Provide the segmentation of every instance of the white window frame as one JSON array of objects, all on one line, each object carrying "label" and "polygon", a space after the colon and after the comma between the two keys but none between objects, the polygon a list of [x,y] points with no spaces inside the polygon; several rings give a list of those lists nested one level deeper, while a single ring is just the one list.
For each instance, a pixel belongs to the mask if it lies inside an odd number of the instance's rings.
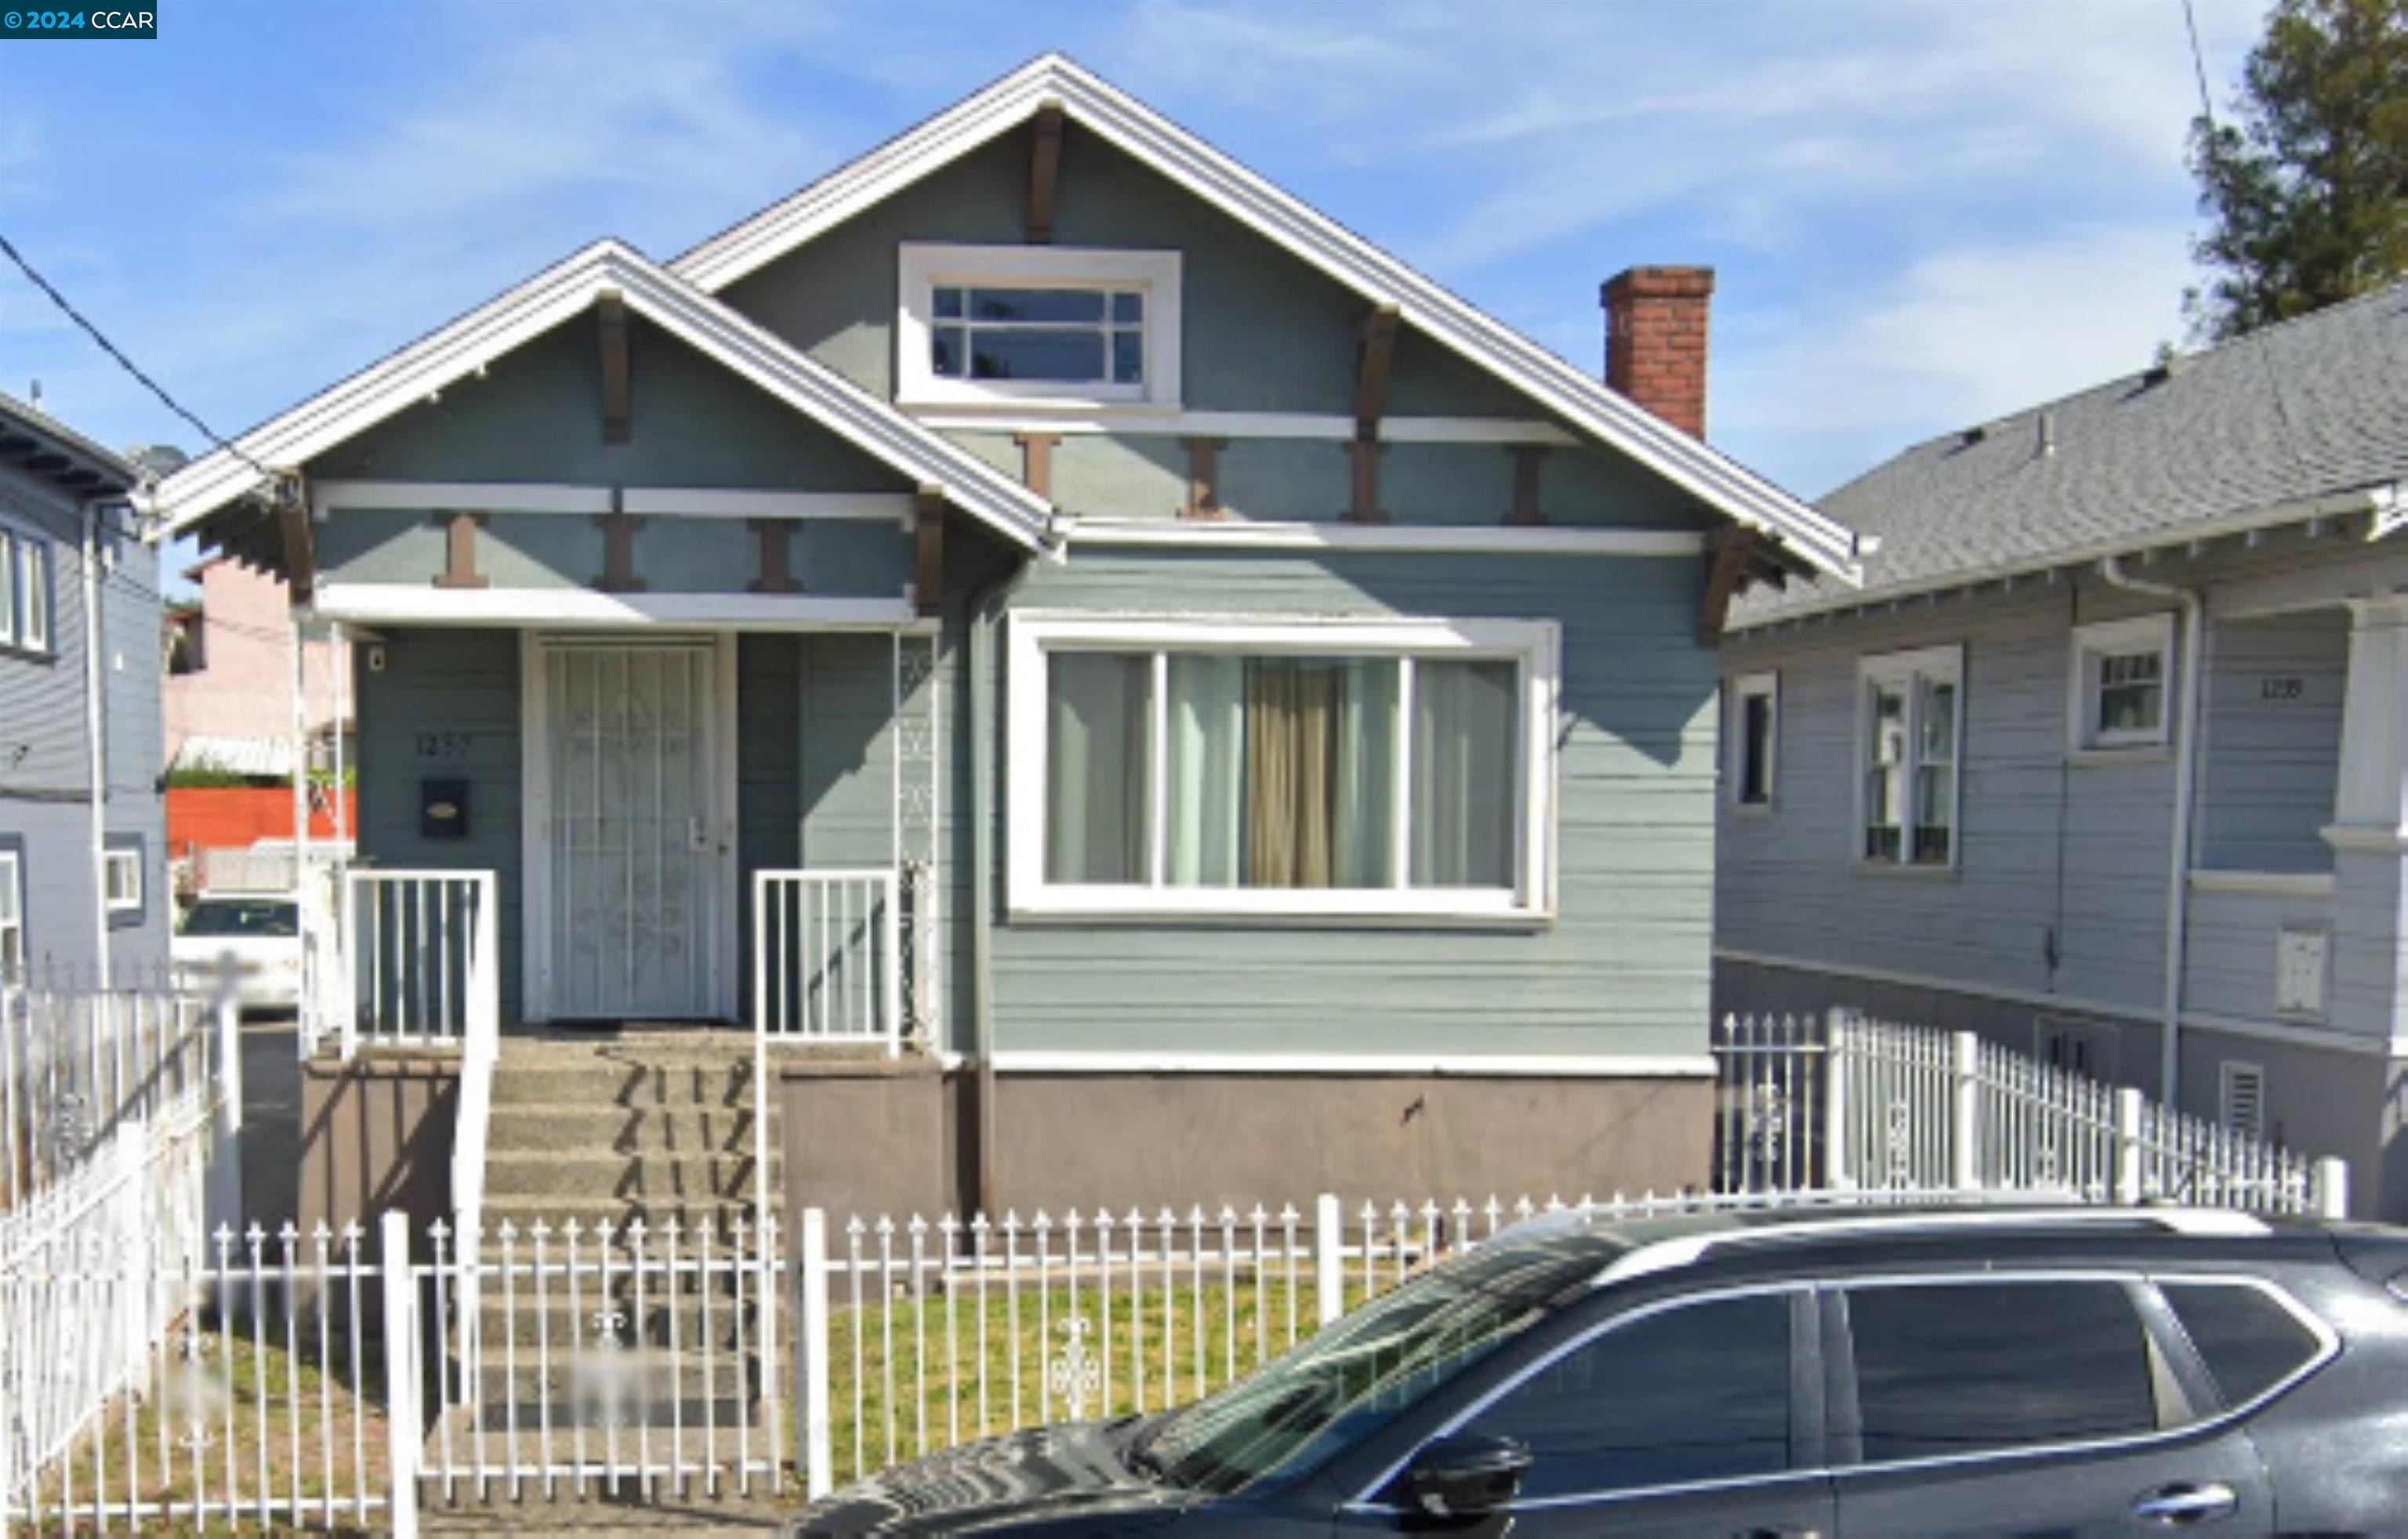
[{"label": "white window frame", "polygon": [[13,648],[17,642],[18,596],[15,552],[19,536],[9,530],[0,527],[0,647]]},{"label": "white window frame", "polygon": [[[2072,755],[2109,758],[2164,749],[2170,742],[2176,686],[2173,614],[2163,612],[2119,620],[2079,625],[2071,633],[2068,691],[2068,748]],[[2102,731],[2098,724],[2103,664],[2107,658],[2153,651],[2160,657],[2160,711],[2158,723],[2154,729]]]},{"label": "white window frame", "polygon": [[24,899],[22,852],[15,848],[0,849],[0,895],[7,899],[4,909],[0,909],[0,979],[13,979],[22,975],[26,965]]},{"label": "white window frame", "polygon": [[[1957,871],[1962,859],[1965,822],[1962,783],[1967,747],[1964,727],[1967,693],[1961,643],[1858,658],[1854,731],[1851,848],[1856,867],[1870,872],[1943,874]],[[1872,856],[1866,851],[1867,819],[1866,778],[1870,766],[1870,745],[1873,691],[1876,684],[1901,688],[1906,704],[1904,725],[1907,748],[1899,857],[1894,861]],[[1947,862],[1919,862],[1912,859],[1921,748],[1922,683],[1953,684],[1952,756],[1949,767],[1952,819]]]},{"label": "white window frame", "polygon": [[[2227,1059],[2220,1062],[2218,1068],[2218,1126],[2229,1133],[2260,1142],[2268,1140],[2267,1094],[2267,1076],[2263,1064],[2258,1062]],[[2237,1090],[2245,1078],[2254,1085],[2256,1126],[2248,1128],[2239,1125],[2242,1119],[2236,1115]]]},{"label": "white window frame", "polygon": [[[1557,707],[1560,687],[1560,629],[1545,620],[1126,615],[1022,611],[1010,616],[1007,642],[1008,857],[1007,905],[1013,919],[1108,919],[1300,918],[1320,919],[1535,926],[1550,920],[1554,906]],[[1055,883],[1045,876],[1049,759],[1047,654],[1058,650],[1241,653],[1508,660],[1520,664],[1521,729],[1514,884],[1509,889],[1407,888],[1405,863],[1397,862],[1396,886],[1384,889],[1190,888],[1161,881],[1164,752],[1152,754],[1154,879],[1143,884]],[[1398,774],[1411,774],[1411,664],[1407,664],[1401,747]],[[1157,661],[1154,698],[1157,739],[1162,730],[1162,663]]]},{"label": "white window frame", "polygon": [[[896,326],[896,404],[906,408],[991,408],[1022,410],[1039,406],[1071,410],[1177,410],[1181,402],[1182,256],[1178,251],[904,243],[900,248]],[[938,287],[993,287],[1136,290],[1144,294],[1142,382],[1137,383],[955,379],[935,374],[931,358],[934,292]]]},{"label": "white window frame", "polygon": [[[1760,672],[1738,676],[1730,682],[1726,733],[1729,748],[1726,758],[1728,779],[1727,800],[1735,811],[1759,816],[1770,811],[1777,798],[1780,723],[1779,679],[1778,672]],[[1745,733],[1746,703],[1760,698],[1768,701],[1768,724],[1762,778],[1764,796],[1759,802],[1745,799],[1747,738]]]},{"label": "white window frame", "polygon": [[[112,847],[104,849],[102,874],[104,901],[107,910],[113,915],[142,912],[145,901],[142,851],[135,847]],[[113,890],[122,874],[126,874],[130,895],[122,895]]]},{"label": "white window frame", "polygon": [[16,543],[17,620],[18,645],[26,651],[47,653],[50,647],[52,622],[48,543],[37,539],[20,537]]}]

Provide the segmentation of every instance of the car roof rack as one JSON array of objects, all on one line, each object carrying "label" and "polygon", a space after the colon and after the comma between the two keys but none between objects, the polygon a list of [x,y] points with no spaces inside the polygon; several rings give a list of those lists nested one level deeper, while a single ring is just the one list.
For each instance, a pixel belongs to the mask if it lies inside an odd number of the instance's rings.
[{"label": "car roof rack", "polygon": [[2071,1204],[2036,1210],[2031,1207],[1920,1210],[1883,1215],[1736,1225],[1641,1242],[1606,1266],[1596,1279],[1597,1287],[1691,1265],[1717,1251],[1833,1238],[1943,1235],[1986,1230],[2048,1228],[2097,1225],[2152,1226],[2171,1235],[2198,1238],[2257,1238],[2273,1232],[2261,1217],[2235,1210],[2180,1206]]}]

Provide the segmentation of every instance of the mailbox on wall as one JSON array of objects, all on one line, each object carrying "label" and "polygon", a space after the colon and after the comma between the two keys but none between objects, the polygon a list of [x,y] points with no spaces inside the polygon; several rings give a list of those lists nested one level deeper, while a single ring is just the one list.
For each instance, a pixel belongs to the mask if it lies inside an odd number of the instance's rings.
[{"label": "mailbox on wall", "polygon": [[422,778],[421,785],[421,835],[429,839],[465,839],[468,833],[468,784],[464,778]]}]

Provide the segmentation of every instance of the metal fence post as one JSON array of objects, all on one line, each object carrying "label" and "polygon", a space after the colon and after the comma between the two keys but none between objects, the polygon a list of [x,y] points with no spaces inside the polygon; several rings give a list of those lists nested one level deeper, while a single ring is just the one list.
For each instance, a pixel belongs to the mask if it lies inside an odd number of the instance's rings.
[{"label": "metal fence post", "polygon": [[389,1209],[380,1218],[380,1247],[387,1390],[388,1516],[394,1539],[415,1539],[418,1530],[418,1461],[422,1432],[418,1404],[420,1392],[416,1282],[410,1260],[408,1214]]},{"label": "metal fence post", "polygon": [[1971,1190],[1981,1185],[1979,1150],[1981,1135],[1978,1074],[1979,1068],[1979,1041],[1971,1032],[1956,1032],[1952,1039],[1952,1184],[1957,1190]]},{"label": "metal fence post", "polygon": [[1842,1045],[1846,1018],[1844,1010],[1835,1006],[1827,1013],[1824,1038],[1824,1096],[1822,1146],[1826,1186],[1842,1190],[1852,1186],[1854,1175],[1848,1156],[1847,1119],[1849,1114],[1846,1083],[1849,1060]]},{"label": "metal fence post", "polygon": [[2340,1219],[2348,1218],[2348,1191],[2349,1169],[2346,1161],[2337,1157],[2322,1157],[2315,1161],[2312,1170],[2311,1192],[2313,1212],[2316,1217],[2329,1219]]},{"label": "metal fence post", "polygon": [[242,1223],[243,1188],[240,1133],[243,1123],[244,1090],[241,1056],[240,1014],[230,978],[222,979],[211,1006],[211,1025],[219,1061],[217,1072],[217,1100],[213,1111],[213,1131],[205,1196],[207,1228],[213,1230],[221,1224],[237,1227]]},{"label": "metal fence post", "polygon": [[1314,1242],[1318,1323],[1324,1327],[1336,1321],[1343,1315],[1343,1218],[1338,1196],[1325,1192],[1316,1199]]},{"label": "metal fence post", "polygon": [[2128,1204],[2143,1199],[2143,1150],[2141,1133],[2143,1111],[2143,1093],[2134,1087],[2118,1088],[2115,1097],[2115,1150],[2114,1200]]},{"label": "metal fence post", "polygon": [[796,1461],[805,1474],[807,1497],[817,1500],[833,1489],[832,1425],[829,1375],[830,1349],[829,1277],[825,1211],[820,1207],[804,1209],[799,1238],[797,1333],[795,1350]]}]

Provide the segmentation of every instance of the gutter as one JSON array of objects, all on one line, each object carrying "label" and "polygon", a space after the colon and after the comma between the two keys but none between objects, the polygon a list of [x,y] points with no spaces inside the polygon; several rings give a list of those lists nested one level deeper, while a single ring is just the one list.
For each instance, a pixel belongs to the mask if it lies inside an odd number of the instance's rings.
[{"label": "gutter", "polygon": [[[1023,559],[1010,573],[990,580],[972,592],[968,603],[972,765],[970,809],[972,831],[972,1057],[976,1073],[974,1160],[976,1212],[997,1212],[996,1058],[996,1054],[992,962],[995,897],[994,797],[997,681],[994,631],[1010,599],[1035,570],[1034,561]],[[1039,557],[1060,560],[1057,543]]]},{"label": "gutter", "polygon": [[[2371,544],[2408,526],[2408,483],[2396,481],[2275,503],[2238,514],[2098,541],[2028,559],[1998,563],[1906,582],[1836,594],[1730,625],[1727,633],[1736,637],[1809,620],[1891,606],[1907,600],[1963,591],[1968,589],[2159,550],[2184,547],[2313,520],[2365,514],[2372,519],[2366,537]],[[1869,534],[1858,536],[1859,557],[1878,553],[1881,536]],[[2134,586],[2137,591],[2171,591]]]},{"label": "gutter", "polygon": [[2188,901],[2188,884],[2197,785],[2199,725],[2206,669],[2203,644],[2203,602],[2198,590],[2152,582],[2129,577],[2121,566],[2119,557],[2111,555],[2099,563],[2098,573],[2109,586],[2134,593],[2174,600],[2182,607],[2183,624],[2180,661],[2182,689],[2177,731],[2175,793],[2172,818],[2165,909],[2164,962],[2160,1020],[2159,1100],[2168,1106],[2178,1106],[2180,1032],[2184,996]]},{"label": "gutter", "polygon": [[110,923],[107,889],[107,776],[105,738],[103,613],[98,577],[100,500],[88,500],[83,504],[82,562],[81,581],[86,648],[85,711],[89,756],[90,854],[94,905],[96,989],[107,992],[113,984]]}]

